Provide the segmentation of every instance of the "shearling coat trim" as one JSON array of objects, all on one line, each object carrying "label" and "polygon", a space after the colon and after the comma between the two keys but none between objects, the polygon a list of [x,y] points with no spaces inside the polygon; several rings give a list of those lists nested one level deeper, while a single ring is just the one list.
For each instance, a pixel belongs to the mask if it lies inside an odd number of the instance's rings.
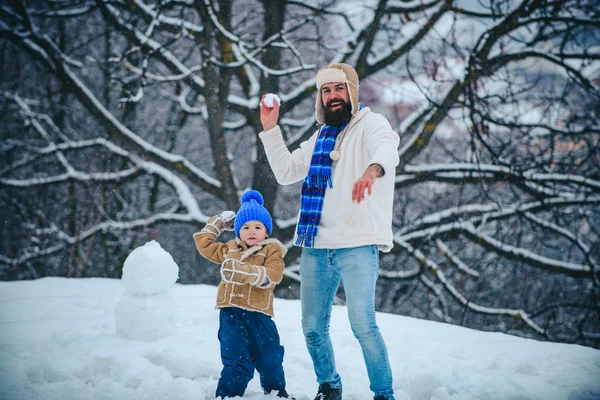
[{"label": "shearling coat trim", "polygon": [[[274,290],[276,286],[282,279],[285,266],[283,258],[288,249],[278,240],[270,238],[249,247],[238,238],[225,243],[216,241],[214,233],[205,229],[193,235],[197,249],[203,257],[216,264],[222,264],[226,261],[237,260],[236,269],[242,274],[231,274],[227,277],[229,281],[222,278],[217,289],[216,308],[235,307],[263,313],[270,316],[274,315],[273,305],[274,299]],[[258,270],[263,271],[267,279],[257,278],[252,284],[246,282],[242,277]]]},{"label": "shearling coat trim", "polygon": [[[265,246],[269,244],[274,244],[280,247],[282,254],[282,259],[287,253],[288,249],[278,240],[274,238],[267,238],[244,251],[240,257],[240,261],[243,261],[253,254],[260,250]],[[235,239],[236,243],[241,245],[243,242],[237,236]]]}]

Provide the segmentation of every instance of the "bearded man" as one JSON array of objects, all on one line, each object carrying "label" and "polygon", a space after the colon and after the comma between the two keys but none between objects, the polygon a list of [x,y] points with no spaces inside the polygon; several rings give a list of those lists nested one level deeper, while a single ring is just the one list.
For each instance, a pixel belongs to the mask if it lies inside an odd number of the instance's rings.
[{"label": "bearded man", "polygon": [[384,117],[359,104],[359,80],[356,71],[348,64],[336,63],[319,70],[316,77],[317,93],[315,112],[316,119],[322,126],[294,152],[290,152],[284,142],[278,123],[280,105],[276,102],[269,108],[262,100],[260,107],[263,130],[260,134],[269,163],[279,184],[286,185],[303,180],[301,192],[301,205],[296,229],[295,244],[302,247],[300,268],[301,284],[302,328],[319,386],[315,400],[342,400],[342,381],[337,371],[329,330],[333,302],[340,280],[344,288],[349,319],[353,333],[360,342],[374,400],[394,399],[392,377],[386,346],[376,322],[374,303],[379,261],[378,251],[389,252],[393,246],[392,219],[395,168],[399,162],[398,150],[399,137]]}]

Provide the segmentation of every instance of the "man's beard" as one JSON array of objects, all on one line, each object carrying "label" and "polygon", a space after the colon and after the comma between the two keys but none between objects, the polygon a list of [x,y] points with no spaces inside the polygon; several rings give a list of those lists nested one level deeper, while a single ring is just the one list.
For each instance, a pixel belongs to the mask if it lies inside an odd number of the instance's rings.
[{"label": "man's beard", "polygon": [[[351,104],[350,102],[346,102],[340,99],[335,99],[335,101],[341,101],[343,104],[342,108],[336,111],[332,111],[329,106],[324,106],[324,119],[326,124],[332,126],[340,126],[348,122],[352,115],[351,110],[352,112]],[[331,104],[331,100],[329,104]]]}]

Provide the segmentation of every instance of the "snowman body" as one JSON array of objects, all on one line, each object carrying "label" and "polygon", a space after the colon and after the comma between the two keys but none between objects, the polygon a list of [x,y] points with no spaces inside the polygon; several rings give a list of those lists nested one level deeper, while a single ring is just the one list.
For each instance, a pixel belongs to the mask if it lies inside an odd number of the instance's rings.
[{"label": "snowman body", "polygon": [[174,285],[178,278],[179,268],[170,254],[161,247],[159,243],[153,240],[133,250],[126,259],[123,268],[122,282],[127,291],[118,302],[115,309],[115,320],[117,332],[131,340],[153,341],[170,336],[173,332],[175,324],[175,303],[169,293],[170,288]]}]

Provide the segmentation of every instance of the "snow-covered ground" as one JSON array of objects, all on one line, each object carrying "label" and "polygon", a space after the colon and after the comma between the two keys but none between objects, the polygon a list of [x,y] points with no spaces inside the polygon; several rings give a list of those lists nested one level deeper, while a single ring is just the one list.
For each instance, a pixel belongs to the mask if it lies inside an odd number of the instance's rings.
[{"label": "snow-covered ground", "polygon": [[[0,400],[141,399],[203,400],[213,398],[221,366],[217,336],[218,312],[214,308],[216,288],[204,285],[174,285],[168,292],[175,303],[173,336],[151,342],[128,340],[115,330],[115,308],[121,297],[127,293],[121,281],[108,279],[83,279],[45,278],[35,281],[0,282]],[[533,341],[498,333],[486,333],[445,324],[379,313],[378,323],[387,342],[393,370],[397,399],[600,399],[600,351],[580,346]],[[299,301],[276,299],[276,321],[286,350],[285,363],[289,392],[313,398],[316,389],[314,375],[301,330]],[[359,347],[350,330],[344,307],[335,305],[331,328],[339,370],[344,383],[344,400],[369,400],[371,396]],[[258,400],[270,398],[261,394],[256,376],[251,382],[244,399]]]},{"label": "snow-covered ground", "polygon": [[[213,399],[221,367],[217,335],[218,311],[214,309],[216,288],[211,286],[174,284],[179,269],[168,254],[155,242],[144,245],[145,253],[134,251],[125,262],[123,280],[94,278],[82,279],[46,278],[34,281],[0,282],[0,400],[100,400],[109,399],[130,400],[196,400]],[[380,313],[378,324],[387,343],[394,376],[394,385],[397,400],[454,399],[558,399],[573,400],[600,399],[600,351],[580,346],[534,341],[498,333],[482,332],[446,324]],[[276,322],[286,351],[284,362],[289,392],[302,399],[314,397],[317,385],[302,333],[299,301],[275,299]],[[367,400],[372,398],[359,345],[353,337],[344,306],[334,306],[331,331],[338,367],[344,386],[344,400]],[[243,398],[250,400],[263,400],[275,397],[262,395],[256,375]]]}]

